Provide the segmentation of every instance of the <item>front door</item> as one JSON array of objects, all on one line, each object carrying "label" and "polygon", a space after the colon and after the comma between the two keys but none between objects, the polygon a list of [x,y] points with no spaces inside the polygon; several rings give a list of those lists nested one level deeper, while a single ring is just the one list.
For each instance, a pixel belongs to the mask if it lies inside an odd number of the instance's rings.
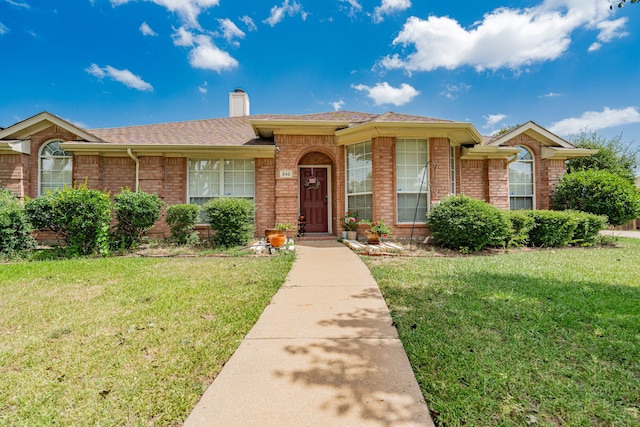
[{"label": "front door", "polygon": [[309,233],[325,233],[329,231],[328,222],[328,169],[325,167],[306,167],[300,169],[300,207],[301,215],[304,215],[306,223],[305,231]]}]

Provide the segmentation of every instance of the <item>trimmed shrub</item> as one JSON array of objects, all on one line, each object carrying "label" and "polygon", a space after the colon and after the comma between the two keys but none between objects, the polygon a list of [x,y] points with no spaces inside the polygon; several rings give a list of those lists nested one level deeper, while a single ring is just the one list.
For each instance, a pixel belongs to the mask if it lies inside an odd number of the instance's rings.
[{"label": "trimmed shrub", "polygon": [[428,214],[427,222],[432,234],[442,246],[463,251],[478,251],[488,247],[497,247],[504,246],[512,233],[511,226],[505,212],[483,201],[462,195],[446,198]]},{"label": "trimmed shrub", "polygon": [[577,225],[570,243],[573,245],[582,246],[592,246],[596,241],[600,231],[606,229],[607,217],[578,211],[567,211],[565,212],[570,213],[577,222]]},{"label": "trimmed shrub", "polygon": [[529,233],[535,224],[533,218],[523,211],[510,211],[506,213],[509,220],[510,220],[512,232],[508,240],[508,247],[524,246],[528,244],[529,238]]},{"label": "trimmed shrub", "polygon": [[242,246],[247,244],[253,236],[254,224],[255,205],[253,201],[245,199],[223,197],[208,201],[203,207],[203,209],[207,215],[209,223],[216,232],[214,240],[217,245],[225,247]]},{"label": "trimmed shrub", "polygon": [[112,203],[108,194],[97,190],[88,189],[86,184],[79,187],[66,188],[52,192],[36,199],[31,199],[26,202],[26,210],[31,222],[36,229],[57,232],[66,244],[68,255],[87,255],[95,253],[106,255],[109,249],[109,226]]},{"label": "trimmed shrub", "polygon": [[525,211],[534,221],[534,225],[529,234],[529,243],[531,246],[544,247],[556,247],[567,246],[571,241],[579,221],[570,213],[562,211],[534,210],[536,211]]},{"label": "trimmed shrub", "polygon": [[559,210],[577,210],[598,215],[606,215],[610,224],[615,225],[622,225],[640,216],[640,190],[624,178],[604,170],[586,170],[567,174],[561,178],[552,196],[552,208]]},{"label": "trimmed shrub", "polygon": [[8,256],[12,256],[24,250],[35,246],[35,242],[31,236],[32,228],[25,211],[23,205],[13,192],[0,187],[0,254]]},{"label": "trimmed shrub", "polygon": [[171,230],[172,239],[175,243],[180,245],[197,243],[199,239],[198,234],[195,230],[196,225],[200,217],[200,208],[198,205],[190,204],[176,204],[167,207],[165,220]]},{"label": "trimmed shrub", "polygon": [[112,244],[116,247],[127,249],[137,246],[146,233],[151,229],[159,217],[163,202],[157,195],[143,192],[132,192],[128,189],[123,189],[121,193],[114,196],[114,210],[117,223],[114,231]]}]

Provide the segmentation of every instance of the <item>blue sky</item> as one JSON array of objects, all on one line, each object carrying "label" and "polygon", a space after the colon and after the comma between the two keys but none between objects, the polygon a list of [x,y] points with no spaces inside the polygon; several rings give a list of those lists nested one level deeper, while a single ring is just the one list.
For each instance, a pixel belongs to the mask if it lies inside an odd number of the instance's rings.
[{"label": "blue sky", "polygon": [[339,109],[377,113],[389,111],[471,122],[485,135],[505,126],[533,120],[563,136],[588,128],[608,137],[622,133],[624,141],[640,142],[640,4],[610,11],[608,0],[453,1],[367,0],[0,0],[0,128],[45,110],[87,128],[110,127],[227,116],[229,92],[240,86],[251,96],[251,114],[270,113],[301,114]]}]

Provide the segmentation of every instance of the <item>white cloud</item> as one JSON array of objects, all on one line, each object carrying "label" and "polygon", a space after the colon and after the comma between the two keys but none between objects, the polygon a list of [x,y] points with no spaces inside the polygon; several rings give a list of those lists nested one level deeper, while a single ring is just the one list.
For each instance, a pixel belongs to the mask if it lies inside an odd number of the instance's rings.
[{"label": "white cloud", "polygon": [[208,83],[207,81],[204,81],[202,85],[198,87],[198,91],[202,94],[206,94],[208,91],[208,87],[207,89]]},{"label": "white cloud", "polygon": [[143,22],[140,27],[139,29],[144,36],[157,36],[158,34],[145,22]]},{"label": "white cloud", "polygon": [[194,43],[194,35],[183,27],[179,27],[172,36],[175,46],[192,46]]},{"label": "white cloud", "polygon": [[629,107],[617,109],[611,109],[605,106],[602,112],[593,111],[588,111],[584,113],[579,117],[563,119],[552,124],[549,128],[550,131],[560,135],[565,135],[574,134],[586,129],[594,131],[611,127],[635,123],[640,123],[640,112],[637,107]]},{"label": "white cloud", "polygon": [[257,27],[254,22],[252,18],[246,15],[238,19],[246,25],[248,31],[256,31],[257,29]]},{"label": "white cloud", "polygon": [[28,3],[24,2],[20,2],[12,0],[4,0],[9,4],[13,6],[28,9],[32,8],[31,7]]},{"label": "white cloud", "polygon": [[507,115],[499,113],[500,114],[491,114],[483,116],[483,117],[486,121],[485,126],[484,124],[483,128],[490,128],[496,125],[502,121],[507,117]]},{"label": "white cloud", "polygon": [[2,35],[8,33],[9,31],[8,27],[7,27],[3,24],[0,21],[0,35]]},{"label": "white cloud", "polygon": [[332,108],[333,106],[334,111],[340,111],[345,104],[345,103],[343,99],[338,100],[340,101],[331,102]]},{"label": "white cloud", "polygon": [[130,70],[120,70],[108,65],[106,67],[102,68],[94,63],[86,70],[86,72],[96,77],[101,79],[105,77],[109,77],[114,80],[119,82],[131,88],[143,91],[153,91],[153,87],[139,76],[135,75]]},{"label": "white cloud", "polygon": [[561,94],[560,93],[550,92],[549,93],[537,96],[539,97],[537,98],[551,98],[561,96]]},{"label": "white cloud", "polygon": [[429,71],[439,68],[453,69],[464,66],[473,66],[477,70],[507,68],[516,69],[533,63],[554,60],[566,52],[571,42],[571,34],[579,29],[598,30],[597,39],[601,44],[626,35],[623,29],[627,18],[610,20],[611,12],[608,7],[609,3],[601,0],[544,0],[540,5],[522,9],[498,8],[483,16],[482,20],[467,29],[462,27],[458,21],[449,17],[430,16],[426,20],[414,16],[408,19],[393,44],[414,47],[414,51],[406,56],[388,55],[381,60],[381,64],[388,69],[400,68],[409,71]]},{"label": "white cloud", "polygon": [[373,21],[378,24],[384,20],[384,15],[388,15],[394,13],[403,11],[411,7],[411,0],[382,0],[381,5],[375,8],[373,15]]},{"label": "white cloud", "polygon": [[[352,18],[358,13],[360,13],[363,9],[361,4],[360,4],[358,0],[339,0],[340,3],[338,5],[341,11],[342,10],[346,10],[348,16]],[[349,6],[345,6],[341,4],[346,2]]]},{"label": "white cloud", "polygon": [[[147,0],[165,8],[170,11],[178,14],[185,24],[190,27],[200,28],[197,19],[202,10],[219,5],[219,0]],[[110,0],[111,4],[114,6],[122,5],[127,3],[131,0]]]},{"label": "white cloud", "polygon": [[350,86],[354,89],[367,92],[367,96],[374,101],[375,105],[392,104],[398,106],[406,104],[415,98],[419,93],[415,88],[405,83],[401,84],[401,86],[397,88],[393,87],[386,82],[382,82],[373,87],[361,84]]},{"label": "white cloud", "polygon": [[307,14],[302,8],[302,6],[294,0],[290,4],[289,0],[284,0],[281,6],[273,6],[270,12],[270,16],[266,19],[262,21],[268,24],[273,27],[274,26],[283,20],[286,14],[292,17],[299,13],[304,21],[306,20]]},{"label": "white cloud", "polygon": [[471,86],[464,83],[460,83],[456,85],[445,85],[445,90],[441,91],[439,94],[451,100],[454,100],[458,98],[459,94],[468,92],[471,88]]},{"label": "white cloud", "polygon": [[196,68],[212,70],[219,72],[230,69],[236,68],[238,65],[238,61],[226,52],[221,50],[214,44],[209,36],[199,35],[194,40],[197,45],[189,54],[189,61],[192,67]]},{"label": "white cloud", "polygon": [[218,19],[218,21],[222,30],[222,36],[230,43],[235,45],[239,45],[239,42],[235,41],[234,42],[234,38],[245,38],[245,33],[238,28],[230,19]]}]

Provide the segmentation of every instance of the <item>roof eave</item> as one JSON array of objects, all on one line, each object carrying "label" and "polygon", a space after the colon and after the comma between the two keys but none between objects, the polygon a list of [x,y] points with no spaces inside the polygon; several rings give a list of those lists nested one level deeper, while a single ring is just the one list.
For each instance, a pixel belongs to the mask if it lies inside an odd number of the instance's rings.
[{"label": "roof eave", "polygon": [[270,139],[276,134],[333,135],[337,129],[341,129],[349,126],[349,122],[341,121],[319,120],[281,120],[259,119],[249,119],[251,124],[257,137]]},{"label": "roof eave", "polygon": [[6,128],[0,131],[0,139],[4,139],[8,138],[24,140],[29,138],[34,134],[46,129],[52,125],[56,125],[70,132],[87,141],[98,142],[102,140],[89,132],[79,127],[48,112],[42,112]]},{"label": "roof eave", "polygon": [[4,141],[0,141],[0,153],[5,154],[25,154],[29,155],[31,153],[30,140],[6,140]]},{"label": "roof eave", "polygon": [[519,153],[520,149],[513,147],[505,147],[489,145],[477,145],[473,147],[462,147],[460,159],[465,160],[474,160],[497,159],[506,159]]},{"label": "roof eave", "polygon": [[65,142],[60,144],[65,150],[76,154],[98,154],[108,156],[127,156],[127,150],[129,149],[137,155],[162,155],[172,157],[221,157],[244,158],[274,158],[276,153],[275,145],[220,146],[202,145],[170,144],[120,144],[98,143],[72,142]]},{"label": "roof eave", "polygon": [[555,159],[566,160],[576,158],[587,157],[597,153],[599,151],[596,149],[568,148],[560,147],[542,147],[541,155],[542,159]]},{"label": "roof eave", "polygon": [[419,138],[448,138],[454,145],[475,144],[480,144],[482,141],[482,136],[472,124],[467,122],[413,122],[370,122],[344,129],[338,130],[336,134],[338,145],[346,145],[364,141],[376,137]]}]

